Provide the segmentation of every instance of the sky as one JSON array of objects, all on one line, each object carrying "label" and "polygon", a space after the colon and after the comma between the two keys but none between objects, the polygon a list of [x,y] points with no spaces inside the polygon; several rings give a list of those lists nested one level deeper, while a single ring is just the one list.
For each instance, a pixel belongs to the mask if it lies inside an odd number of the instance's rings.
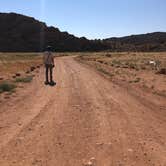
[{"label": "sky", "polygon": [[89,39],[102,39],[112,37],[118,37],[130,35],[135,34],[140,34],[154,32],[159,31],[166,32],[166,0],[1,0],[0,5],[0,12],[13,12],[26,15],[31,16],[39,20],[45,22],[49,26],[53,26],[58,28],[62,31],[67,31],[72,34],[79,37],[85,36]]}]

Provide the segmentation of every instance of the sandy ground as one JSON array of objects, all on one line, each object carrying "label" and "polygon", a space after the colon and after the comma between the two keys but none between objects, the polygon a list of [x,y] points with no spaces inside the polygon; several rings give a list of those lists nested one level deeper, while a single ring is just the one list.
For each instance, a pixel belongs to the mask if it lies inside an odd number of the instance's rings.
[{"label": "sandy ground", "polygon": [[71,57],[56,58],[56,69],[54,74],[57,85],[54,87],[45,86],[43,83],[44,76],[42,68],[31,84],[22,89],[19,89],[15,95],[7,101],[0,103],[0,166],[166,166],[166,105],[165,98],[142,91],[136,91],[135,89],[122,87],[105,78],[89,67],[77,62]]}]

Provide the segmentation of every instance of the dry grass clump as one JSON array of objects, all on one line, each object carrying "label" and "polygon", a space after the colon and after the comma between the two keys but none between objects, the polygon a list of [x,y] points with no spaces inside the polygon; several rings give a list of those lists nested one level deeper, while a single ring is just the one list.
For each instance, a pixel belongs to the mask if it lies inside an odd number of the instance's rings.
[{"label": "dry grass clump", "polygon": [[7,92],[12,92],[16,87],[16,85],[12,83],[8,82],[1,82],[0,85],[0,93]]},{"label": "dry grass clump", "polygon": [[22,71],[27,71],[30,65],[35,66],[39,64],[42,63],[42,58],[41,54],[37,53],[0,53],[0,75],[5,76],[9,75]]},{"label": "dry grass clump", "polygon": [[25,83],[29,83],[33,80],[33,76],[25,76],[27,77],[16,78],[15,82],[16,82],[19,83],[17,82]]}]

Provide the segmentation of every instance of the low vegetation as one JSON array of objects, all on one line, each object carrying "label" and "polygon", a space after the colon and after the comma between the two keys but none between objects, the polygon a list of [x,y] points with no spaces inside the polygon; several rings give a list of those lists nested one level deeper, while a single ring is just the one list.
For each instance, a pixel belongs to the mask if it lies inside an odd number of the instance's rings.
[{"label": "low vegetation", "polygon": [[138,52],[140,53],[132,52],[102,52],[98,53],[82,53],[79,57],[75,58],[81,62],[85,63],[94,67],[99,71],[104,74],[110,76],[111,80],[119,83],[121,80],[123,85],[125,82],[131,86],[135,86],[139,85],[139,87],[148,87],[145,89],[149,89],[152,91],[159,92],[155,94],[161,94],[166,95],[166,87],[165,85],[166,79],[164,75],[166,74],[166,53],[164,52],[156,53],[152,53]]},{"label": "low vegetation", "polygon": [[13,92],[16,87],[16,85],[12,83],[8,82],[1,82],[0,85],[0,93],[5,92]]},{"label": "low vegetation", "polygon": [[37,53],[0,53],[0,76],[6,77],[4,76],[8,75],[12,75],[18,72],[26,72],[32,66],[37,66],[37,65],[42,63],[42,58],[41,54]]},{"label": "low vegetation", "polygon": [[[162,68],[162,72],[159,73],[163,73],[166,67],[166,54],[165,52],[161,53],[131,53],[127,52],[115,53],[107,53],[101,52],[103,53],[92,53],[94,54],[88,53],[83,54],[78,58],[85,61],[89,61],[93,62],[94,61],[99,63],[108,65],[113,67],[120,68],[128,68],[138,70],[159,70],[159,72]],[[153,64],[148,63],[153,60],[155,63],[155,65]]]},{"label": "low vegetation", "polygon": [[28,76],[24,77],[16,78],[15,82],[17,82],[20,83],[18,82],[24,83],[28,83],[32,81],[33,80],[33,76]]},{"label": "low vegetation", "polygon": [[[33,79],[34,72],[33,74],[33,72],[39,69],[42,63],[42,55],[39,53],[0,53],[0,93],[7,92],[11,92],[15,91],[16,88],[18,83],[30,83]],[[6,81],[7,80],[9,81]]]},{"label": "low vegetation", "polygon": [[102,68],[97,68],[98,71],[102,72],[102,73],[111,77],[115,76],[111,73]]}]

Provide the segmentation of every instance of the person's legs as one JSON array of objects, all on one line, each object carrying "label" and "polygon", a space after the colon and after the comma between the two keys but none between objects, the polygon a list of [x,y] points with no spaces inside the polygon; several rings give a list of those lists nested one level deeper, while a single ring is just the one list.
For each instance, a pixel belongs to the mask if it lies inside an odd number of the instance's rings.
[{"label": "person's legs", "polygon": [[48,84],[48,65],[46,65],[45,68],[45,79],[46,79],[45,83]]},{"label": "person's legs", "polygon": [[49,84],[52,86],[55,86],[56,84],[53,80],[53,67],[51,65],[49,68],[50,76],[50,80]]},{"label": "person's legs", "polygon": [[50,70],[50,82],[53,82],[53,67],[51,65]]}]

